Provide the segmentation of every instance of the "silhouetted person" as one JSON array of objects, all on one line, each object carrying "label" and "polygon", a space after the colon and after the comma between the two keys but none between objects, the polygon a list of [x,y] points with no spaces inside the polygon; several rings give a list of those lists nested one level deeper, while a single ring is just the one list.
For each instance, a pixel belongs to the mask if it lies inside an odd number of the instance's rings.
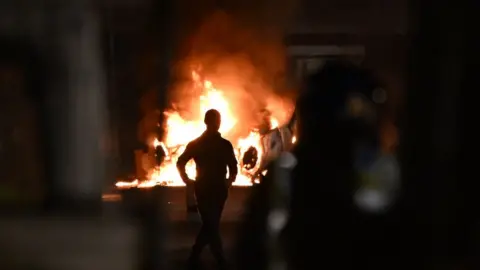
[{"label": "silhouetted person", "polygon": [[[177,163],[177,167],[184,182],[189,183],[193,182],[186,173],[185,166],[188,161],[192,159],[196,162],[197,175],[194,184],[198,208],[202,221],[202,226],[191,251],[189,262],[190,266],[197,266],[201,252],[206,245],[210,245],[211,252],[221,267],[225,267],[226,263],[219,231],[220,219],[228,193],[228,189],[237,176],[237,161],[234,154],[234,150],[232,145],[228,140],[224,139],[218,131],[221,123],[221,117],[219,112],[213,109],[206,112],[204,121],[207,129],[202,135],[188,144],[185,151],[179,158]],[[229,176],[227,180],[227,166]]]}]

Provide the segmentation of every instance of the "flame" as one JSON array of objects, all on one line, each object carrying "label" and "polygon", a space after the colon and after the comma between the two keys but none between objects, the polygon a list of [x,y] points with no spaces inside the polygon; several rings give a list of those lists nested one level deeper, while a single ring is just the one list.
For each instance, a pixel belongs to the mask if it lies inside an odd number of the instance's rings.
[{"label": "flame", "polygon": [[134,187],[138,186],[139,182],[138,179],[136,179],[131,182],[120,181],[116,183],[116,187],[121,188],[127,188]]},{"label": "flame", "polygon": [[[177,159],[184,150],[187,144],[198,137],[204,132],[205,128],[203,117],[206,111],[210,109],[215,109],[219,111],[222,117],[221,125],[219,130],[222,135],[227,137],[234,129],[238,122],[232,110],[229,102],[221,90],[215,88],[212,82],[208,80],[202,80],[201,76],[196,72],[192,72],[191,75],[195,88],[200,89],[202,93],[198,100],[200,107],[196,119],[192,121],[184,119],[177,111],[171,110],[165,112],[165,125],[166,135],[162,142],[155,138],[150,144],[155,148],[160,146],[166,154],[163,163],[159,166],[152,168],[148,174],[147,180],[141,181],[137,179],[131,182],[117,182],[116,186],[119,188],[129,188],[133,187],[144,188],[152,187],[156,185],[177,186],[183,186],[185,185],[181,179],[176,166]],[[258,153],[259,160],[255,168],[248,170],[242,168],[239,161],[238,174],[233,186],[251,186],[254,181],[258,182],[258,179],[254,179],[253,175],[257,170],[261,159],[264,153],[261,144],[261,136],[258,130],[252,129],[247,136],[231,142],[234,146],[237,159],[240,161],[244,153],[251,147],[255,147]],[[194,162],[190,161],[186,166],[186,172],[191,179],[195,179],[196,170]],[[271,129],[279,126],[279,122],[275,117],[269,117]]]},{"label": "flame", "polygon": [[273,118],[271,118],[270,121],[270,127],[271,129],[278,128],[279,124],[277,119]]},{"label": "flame", "polygon": [[155,148],[163,144],[156,138],[155,138],[153,142],[154,143],[152,143]]}]

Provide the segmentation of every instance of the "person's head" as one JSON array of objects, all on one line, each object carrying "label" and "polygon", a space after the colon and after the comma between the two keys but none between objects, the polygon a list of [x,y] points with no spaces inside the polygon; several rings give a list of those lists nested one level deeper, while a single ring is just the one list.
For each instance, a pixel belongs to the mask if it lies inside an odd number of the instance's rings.
[{"label": "person's head", "polygon": [[214,109],[209,109],[205,114],[204,122],[207,128],[207,130],[216,131],[218,131],[220,127],[221,121],[221,117],[220,113],[216,110]]}]

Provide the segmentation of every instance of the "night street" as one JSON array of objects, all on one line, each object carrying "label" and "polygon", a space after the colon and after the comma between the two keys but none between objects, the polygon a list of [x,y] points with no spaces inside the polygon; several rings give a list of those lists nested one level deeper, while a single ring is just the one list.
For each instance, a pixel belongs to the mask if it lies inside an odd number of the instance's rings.
[{"label": "night street", "polygon": [[[169,217],[168,235],[166,244],[168,263],[174,269],[184,269],[185,265],[185,261],[201,224],[198,216],[193,215],[187,216],[185,204],[185,189],[182,187],[172,187],[167,189],[166,196],[166,210]],[[247,198],[250,188],[246,187],[232,187],[230,192],[222,218],[221,231],[227,256],[231,257],[232,247],[237,224],[241,217],[244,203]],[[206,269],[212,268],[215,264],[208,247],[201,256],[205,265]],[[111,200],[118,200],[120,197],[107,194],[104,197],[106,201]]]},{"label": "night street", "polygon": [[476,118],[478,74],[476,16],[480,1],[335,0],[223,1],[161,0],[5,0],[0,2],[0,270],[174,270],[194,268],[200,258],[200,269],[267,270],[365,269],[370,270],[432,269],[437,270],[480,270],[480,225],[476,158],[470,158],[478,142]]}]

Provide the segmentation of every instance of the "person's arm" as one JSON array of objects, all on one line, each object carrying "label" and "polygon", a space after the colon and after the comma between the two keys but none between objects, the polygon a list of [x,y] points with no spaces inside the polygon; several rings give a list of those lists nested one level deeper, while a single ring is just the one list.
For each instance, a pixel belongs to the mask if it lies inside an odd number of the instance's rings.
[{"label": "person's arm", "polygon": [[228,184],[231,185],[235,180],[238,172],[237,163],[238,165],[234,150],[232,145],[229,141],[228,143],[228,146],[229,150],[228,155],[228,159],[227,164],[229,173]]},{"label": "person's arm", "polygon": [[176,165],[180,175],[184,183],[187,184],[192,181],[187,174],[186,171],[185,167],[189,160],[190,161],[193,157],[194,153],[193,144],[189,143],[186,148],[184,152],[180,155],[177,161]]}]

